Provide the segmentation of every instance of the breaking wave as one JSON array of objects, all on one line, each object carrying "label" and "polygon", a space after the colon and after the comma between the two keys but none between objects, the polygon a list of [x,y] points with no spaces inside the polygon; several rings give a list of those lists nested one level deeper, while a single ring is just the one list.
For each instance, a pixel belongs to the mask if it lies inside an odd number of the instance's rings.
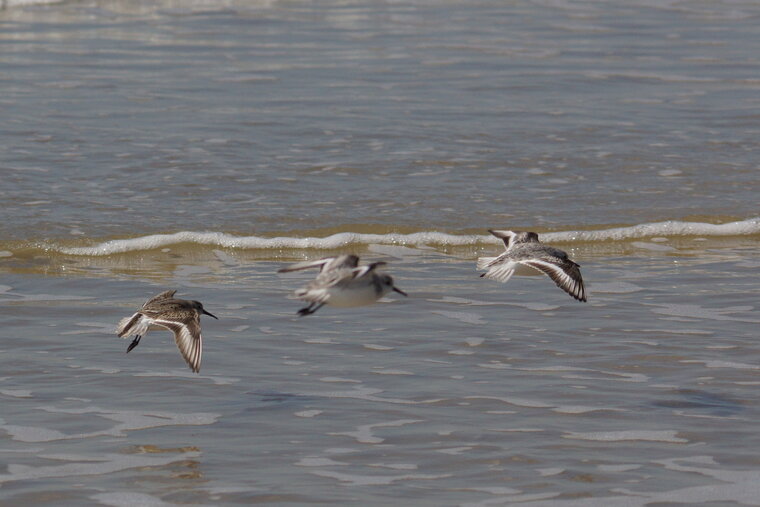
[{"label": "breaking wave", "polygon": [[[487,234],[453,234],[431,231],[402,234],[398,233],[378,234],[343,232],[323,237],[299,237],[281,236],[275,237],[237,236],[221,232],[199,232],[185,231],[171,234],[156,234],[127,239],[110,240],[91,246],[67,247],[48,245],[47,249],[69,255],[88,256],[101,256],[158,249],[180,244],[191,244],[238,249],[338,249],[349,245],[378,244],[409,246],[439,246],[450,247],[500,243],[499,239]],[[621,241],[651,237],[696,236],[706,237],[719,236],[744,236],[760,234],[760,217],[745,220],[721,224],[695,222],[669,221],[595,230],[578,230],[540,233],[541,239],[546,242],[563,243]]]}]

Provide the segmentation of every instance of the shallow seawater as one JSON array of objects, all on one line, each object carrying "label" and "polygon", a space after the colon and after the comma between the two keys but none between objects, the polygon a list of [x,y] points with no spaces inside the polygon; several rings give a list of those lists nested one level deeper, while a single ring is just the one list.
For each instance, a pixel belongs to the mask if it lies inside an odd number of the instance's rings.
[{"label": "shallow seawater", "polygon": [[499,0],[428,2],[224,0],[84,0],[0,11],[2,142],[4,239],[92,239],[193,230],[268,235],[360,224],[454,232],[507,223],[512,227],[557,228],[638,224],[698,216],[736,220],[757,216],[757,152],[760,123],[756,115],[760,42],[756,36],[757,5],[732,2],[649,2],[631,7],[615,2],[503,2]]},{"label": "shallow seawater", "polygon": [[[757,102],[760,7],[750,2],[652,1],[635,3],[543,1],[213,0],[90,0],[54,2],[0,0],[0,505],[290,505],[559,506],[760,505],[760,440],[758,433],[760,241]],[[392,294],[377,304],[348,310],[325,307],[309,317],[296,317],[303,304],[287,297],[314,273],[276,274],[287,263],[346,252],[388,263],[386,270],[410,297]],[[579,304],[543,276],[515,277],[505,285],[480,278],[474,263],[503,249],[487,228],[532,230],[580,263],[590,300]],[[168,332],[153,331],[129,354],[114,327],[150,297],[169,288],[200,302],[220,319],[203,318],[204,353],[200,374],[189,371]]]},{"label": "shallow seawater", "polygon": [[[755,389],[760,382],[756,308],[748,298],[757,296],[759,260],[755,246],[700,250],[685,254],[645,250],[623,256],[583,253],[583,272],[591,296],[587,304],[574,302],[544,277],[515,278],[505,285],[478,278],[472,259],[446,255],[434,250],[371,245],[364,257],[388,260],[397,282],[411,297],[390,297],[375,306],[346,310],[325,307],[311,317],[294,316],[301,304],[285,296],[309,277],[304,274],[275,275],[282,262],[241,260],[233,251],[214,261],[184,263],[181,255],[160,272],[128,274],[107,267],[93,275],[5,275],[1,309],[4,326],[2,391],[5,472],[0,475],[2,496],[15,502],[44,503],[46,498],[117,505],[162,501],[172,503],[310,503],[382,505],[392,500],[423,505],[589,505],[645,505],[650,502],[753,502],[758,492]],[[204,319],[204,359],[200,375],[187,370],[168,333],[151,332],[132,353],[112,334],[115,323],[151,295],[167,287],[177,287],[181,296],[200,298],[221,320]]]}]

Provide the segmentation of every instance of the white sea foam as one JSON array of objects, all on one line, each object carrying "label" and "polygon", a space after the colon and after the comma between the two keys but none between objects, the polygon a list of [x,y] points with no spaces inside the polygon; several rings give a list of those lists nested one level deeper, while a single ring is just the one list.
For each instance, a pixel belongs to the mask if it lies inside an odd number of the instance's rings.
[{"label": "white sea foam", "polygon": [[348,463],[336,461],[329,458],[319,457],[305,457],[294,464],[297,466],[310,467],[333,466],[344,466],[348,465]]},{"label": "white sea foam", "polygon": [[341,436],[348,436],[356,439],[357,443],[368,444],[378,444],[383,443],[386,439],[375,436],[373,432],[373,428],[386,427],[398,427],[406,425],[419,423],[425,421],[413,419],[404,419],[372,424],[358,426],[356,431],[339,432],[329,433],[330,435]]},{"label": "white sea foam", "polygon": [[463,447],[458,447],[438,449],[435,451],[440,453],[452,455],[457,455],[473,449],[473,446],[461,446]]},{"label": "white sea foam", "polygon": [[319,415],[323,413],[323,411],[319,410],[304,410],[306,411],[295,412],[294,415],[298,417],[305,418],[311,418]]},{"label": "white sea foam", "polygon": [[364,234],[348,232],[339,233],[324,237],[309,237],[301,238],[284,236],[268,238],[256,236],[235,236],[218,232],[200,232],[185,231],[172,234],[158,234],[129,239],[108,241],[91,247],[51,248],[67,255],[102,256],[137,251],[152,250],[183,243],[242,249],[337,249],[351,244],[446,245],[454,246],[475,244],[483,242],[484,237],[477,235],[463,235],[459,236],[436,232],[423,232],[408,234]]},{"label": "white sea foam", "polygon": [[370,486],[389,485],[397,481],[414,480],[432,480],[446,478],[450,477],[450,474],[435,475],[429,474],[414,474],[383,476],[375,476],[351,474],[322,470],[317,470],[310,473],[316,475],[335,479],[348,486]]},{"label": "white sea foam", "polygon": [[23,389],[0,389],[0,395],[2,395],[17,398],[32,398],[32,391]]},{"label": "white sea foam", "polygon": [[575,432],[568,432],[562,437],[570,439],[610,442],[633,441],[648,441],[674,443],[688,443],[687,439],[679,437],[677,430],[629,430],[627,431]]},{"label": "white sea foam", "polygon": [[[207,245],[218,248],[251,249],[336,249],[356,244],[414,246],[436,245],[441,246],[472,246],[480,244],[500,244],[499,239],[489,235],[458,235],[432,231],[419,232],[407,234],[392,233],[386,234],[370,234],[343,232],[324,237],[298,237],[280,236],[276,237],[236,236],[220,232],[202,232],[184,231],[171,234],[157,234],[128,239],[112,240],[86,247],[63,247],[52,245],[47,248],[69,255],[92,256],[104,256],[138,251],[155,250],[179,244]],[[669,236],[740,236],[760,234],[760,217],[740,221],[721,224],[694,222],[670,221],[640,224],[632,226],[597,230],[582,230],[542,233],[540,238],[547,242],[590,242],[613,241]]]},{"label": "white sea foam", "polygon": [[714,224],[698,222],[669,221],[641,224],[632,226],[590,231],[571,231],[541,234],[541,237],[548,242],[579,241],[595,241],[624,240],[653,237],[670,236],[739,236],[760,234],[760,217],[722,224]]},{"label": "white sea foam", "polygon": [[52,4],[61,3],[65,0],[5,0],[0,3],[0,7],[9,7],[31,5],[35,5]]}]

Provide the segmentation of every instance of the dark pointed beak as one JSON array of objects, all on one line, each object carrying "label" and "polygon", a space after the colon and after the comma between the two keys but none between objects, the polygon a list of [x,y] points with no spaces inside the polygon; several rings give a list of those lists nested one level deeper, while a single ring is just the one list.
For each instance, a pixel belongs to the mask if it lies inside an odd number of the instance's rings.
[{"label": "dark pointed beak", "polygon": [[404,296],[408,296],[408,294],[394,286],[392,289],[392,290],[401,294]]},{"label": "dark pointed beak", "polygon": [[214,318],[218,320],[218,317],[217,317],[204,309],[203,309],[200,311],[204,314]]}]

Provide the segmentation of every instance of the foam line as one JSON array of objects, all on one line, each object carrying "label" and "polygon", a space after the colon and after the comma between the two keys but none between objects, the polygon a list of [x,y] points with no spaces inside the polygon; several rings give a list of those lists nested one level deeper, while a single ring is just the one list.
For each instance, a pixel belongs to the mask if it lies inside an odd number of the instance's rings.
[{"label": "foam line", "polygon": [[[157,249],[183,243],[241,249],[337,249],[353,244],[384,244],[410,246],[436,245],[441,246],[474,246],[478,244],[495,244],[501,241],[490,235],[456,235],[432,231],[407,234],[364,234],[348,232],[339,233],[324,237],[307,237],[303,238],[282,236],[269,238],[254,236],[235,236],[219,232],[199,232],[186,231],[170,234],[158,234],[128,239],[112,240],[88,247],[51,247],[51,249],[68,255],[91,256],[106,256],[116,254]],[[539,234],[544,242],[588,242],[617,241],[660,236],[742,236],[760,234],[760,217],[746,220],[722,224],[691,222],[669,221],[598,230],[579,230],[544,233]]]},{"label": "foam line", "polygon": [[541,239],[550,242],[586,242],[635,239],[650,237],[689,236],[740,236],[760,234],[760,217],[722,224],[714,224],[698,222],[668,221],[641,224],[633,226],[590,231],[571,231],[548,233],[541,234]]},{"label": "foam line", "polygon": [[122,240],[112,240],[90,247],[59,248],[58,251],[69,255],[102,256],[135,251],[156,249],[182,243],[190,243],[230,248],[253,249],[336,249],[352,244],[374,244],[419,245],[435,244],[440,245],[465,245],[476,244],[489,239],[476,235],[465,235],[459,236],[436,232],[424,232],[408,234],[365,234],[346,232],[320,238],[314,237],[299,238],[295,237],[279,237],[267,238],[255,236],[242,237],[216,232],[197,232],[185,231],[172,234],[160,234]]},{"label": "foam line", "polygon": [[21,6],[36,5],[40,5],[61,3],[66,0],[5,0],[0,2],[0,8]]}]

